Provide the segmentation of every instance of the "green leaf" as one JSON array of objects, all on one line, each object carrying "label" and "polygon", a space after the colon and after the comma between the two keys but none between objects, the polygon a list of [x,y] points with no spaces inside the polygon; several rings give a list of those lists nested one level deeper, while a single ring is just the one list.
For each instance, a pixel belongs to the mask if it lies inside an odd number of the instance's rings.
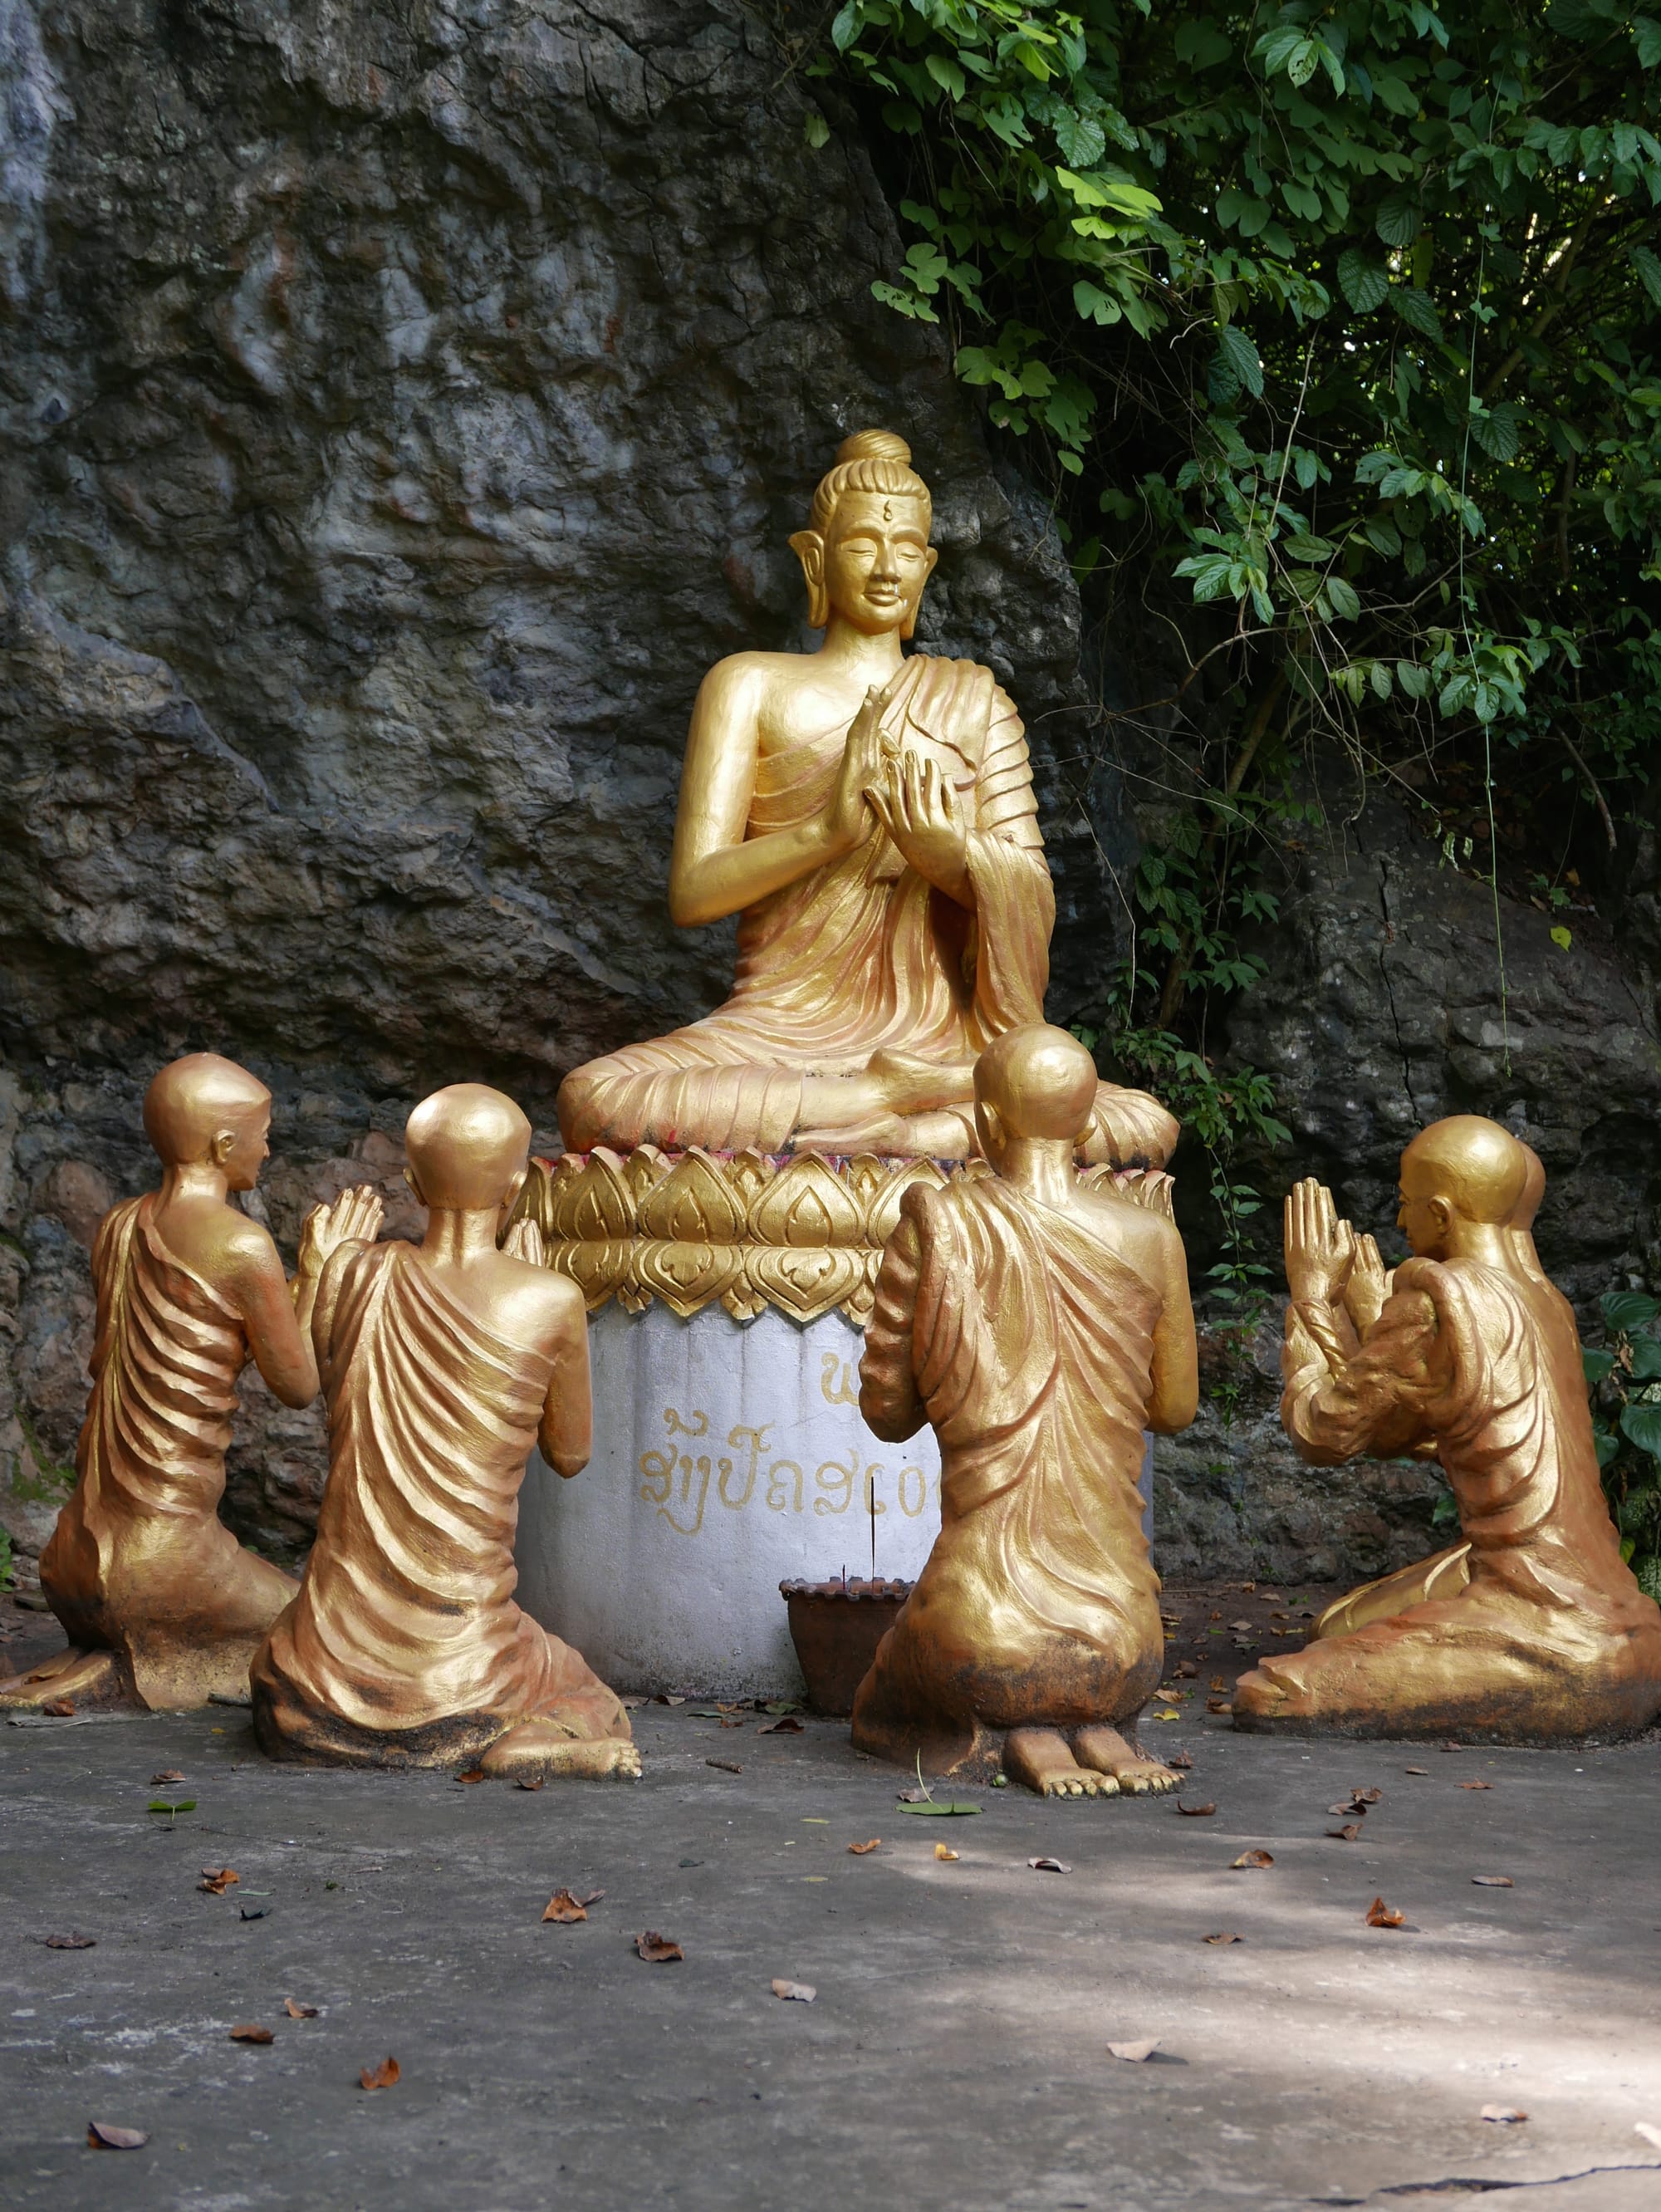
[{"label": "green leaf", "polygon": [[896,1811],[909,1814],[945,1816],[959,1816],[979,1814],[982,1809],[979,1805],[964,1802],[927,1800],[918,1802],[908,1802],[902,1799],[897,1803]]},{"label": "green leaf", "polygon": [[1399,286],[1391,289],[1390,298],[1397,313],[1409,326],[1427,337],[1440,340],[1442,335],[1441,319],[1428,295],[1420,289]]},{"label": "green leaf", "polygon": [[1106,151],[1106,139],[1100,125],[1093,118],[1082,116],[1070,107],[1058,119],[1054,127],[1057,143],[1064,159],[1075,170],[1088,169],[1100,161]]},{"label": "green leaf", "polygon": [[1605,1328],[1618,1334],[1627,1334],[1647,1328],[1661,1316],[1661,1302],[1642,1292],[1628,1291],[1606,1294],[1599,1300]]},{"label": "green leaf", "polygon": [[822,114],[817,109],[809,111],[804,118],[803,134],[805,142],[810,149],[817,149],[827,143],[830,137],[829,125]]},{"label": "green leaf", "polygon": [[1583,1372],[1588,1385],[1595,1386],[1608,1378],[1615,1365],[1615,1355],[1608,1351],[1582,1346],[1581,1352]]},{"label": "green leaf", "polygon": [[1359,597],[1352,586],[1344,579],[1339,576],[1327,578],[1325,590],[1335,617],[1340,619],[1353,620],[1358,618],[1361,611]]},{"label": "green leaf", "polygon": [[1661,64],[1661,23],[1652,18],[1640,15],[1634,19],[1632,27],[1637,58],[1641,68],[1648,70]]},{"label": "green leaf", "polygon": [[152,1814],[164,1814],[171,1815],[197,1810],[197,1800],[188,1799],[178,1801],[167,1801],[157,1799],[149,1802],[146,1809]]},{"label": "green leaf", "polygon": [[1619,1425],[1625,1437],[1640,1450],[1652,1456],[1661,1456],[1661,1405],[1629,1403],[1622,1409]]},{"label": "green leaf", "polygon": [[1470,425],[1472,439],[1491,458],[1506,463],[1514,460],[1520,451],[1522,416],[1519,408],[1509,402],[1498,404],[1485,416],[1473,416]]},{"label": "green leaf", "polygon": [[1398,660],[1396,668],[1397,679],[1402,691],[1410,699],[1422,700],[1428,696],[1431,689],[1433,678],[1429,671],[1411,661]]},{"label": "green leaf", "polygon": [[[1559,924],[1552,927],[1549,933],[1550,940],[1561,950],[1569,950],[1573,941],[1573,932],[1566,926]],[[1477,711],[1481,714],[1480,705]]]},{"label": "green leaf", "polygon": [[947,93],[954,101],[961,101],[966,94],[967,82],[963,70],[956,62],[934,53],[925,56],[925,66],[930,76],[940,88]]},{"label": "green leaf", "polygon": [[1261,398],[1264,391],[1264,370],[1260,355],[1250,335],[1232,322],[1218,332],[1218,356],[1236,380],[1255,398]]},{"label": "green leaf", "polygon": [[1338,284],[1349,305],[1359,313],[1371,313],[1382,304],[1391,289],[1386,270],[1352,247],[1341,253],[1337,264]]},{"label": "green leaf", "polygon": [[839,53],[845,53],[857,38],[862,27],[862,12],[858,0],[846,0],[832,22],[830,34],[833,44]]},{"label": "green leaf", "polygon": [[1422,217],[1417,203],[1402,195],[1392,195],[1381,204],[1375,219],[1375,230],[1381,241],[1391,247],[1406,247],[1416,239],[1422,226]]},{"label": "green leaf", "polygon": [[1661,1380],[1661,1341],[1651,1336],[1640,1336],[1632,1340],[1630,1346],[1631,1373],[1634,1380],[1644,1382]]}]

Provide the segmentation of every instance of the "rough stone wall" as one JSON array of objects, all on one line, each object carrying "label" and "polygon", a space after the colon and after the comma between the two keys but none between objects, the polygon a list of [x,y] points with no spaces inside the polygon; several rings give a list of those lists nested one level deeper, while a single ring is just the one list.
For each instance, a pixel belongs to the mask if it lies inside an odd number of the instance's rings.
[{"label": "rough stone wall", "polygon": [[[85,1253],[100,1206],[152,1181],[136,1103],[152,1067],[184,1048],[221,1048],[258,1069],[277,1098],[264,1209],[289,1254],[305,1204],[366,1173],[397,1200],[402,1120],[426,1087],[473,1075],[513,1091],[551,1144],[555,1088],[570,1065],[706,1011],[730,980],[730,932],[675,933],[663,898],[681,747],[700,674],[734,649],[808,643],[789,536],[841,435],[870,422],[900,429],[933,484],[941,556],[919,641],[989,661],[1029,714],[1060,896],[1058,1006],[1107,929],[1103,860],[1129,850],[1111,780],[1069,796],[1078,603],[1041,501],[993,465],[940,339],[877,307],[868,288],[895,252],[892,217],[846,117],[816,152],[803,136],[813,106],[758,15],[725,0],[0,0],[0,403],[4,662],[0,680],[0,1031],[8,1060],[0,1133],[0,1466],[13,1468],[7,1523],[32,1547],[48,1528],[82,1402],[91,1317]],[[302,1540],[321,1472],[317,1416],[281,1410],[251,1379],[233,1476],[233,1513],[279,1548]]]}]

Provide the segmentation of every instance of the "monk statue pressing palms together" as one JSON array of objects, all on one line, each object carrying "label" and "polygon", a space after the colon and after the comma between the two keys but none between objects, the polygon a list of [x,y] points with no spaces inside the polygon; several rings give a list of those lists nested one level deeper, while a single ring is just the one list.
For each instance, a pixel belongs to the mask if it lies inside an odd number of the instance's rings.
[{"label": "monk statue pressing palms together", "polygon": [[325,1262],[339,1249],[374,1239],[381,1219],[380,1200],[362,1186],[307,1218],[292,1285],[269,1231],[230,1203],[231,1194],[253,1190],[268,1152],[271,1095],[250,1072],[214,1054],[194,1054],[169,1064],[151,1082],[143,1102],[144,1127],[163,1167],[160,1189],[116,1206],[100,1224],[91,1259],[98,1299],[92,1393],[76,1451],[77,1482],[40,1559],[42,1589],[70,1639],[70,1650],[29,1674],[0,1684],[0,1705],[135,1704],[156,1710],[200,1705],[210,1697],[246,1698],[252,1655],[296,1588],[289,1576],[239,1545],[218,1518],[240,1373],[251,1357],[273,1394],[291,1407],[309,1405],[319,1386],[311,1340],[312,1310]]},{"label": "monk statue pressing palms together", "polygon": [[590,1455],[591,1419],[585,1304],[574,1285],[543,1267],[530,1224],[497,1242],[526,1177],[531,1127],[512,1100],[481,1085],[456,1085],[423,1101],[407,1124],[408,1181],[429,1214],[423,1242],[343,1249],[324,1273],[312,1325],[330,1414],[330,1470],[317,1535],[299,1595],[277,1621],[252,1669],[256,1736],[270,1757],[310,1763],[428,1767],[476,1756],[493,1777],[638,1776],[640,1764],[621,1703],[574,1652],[512,1603],[518,1498],[533,1445],[563,1477],[577,1475]]},{"label": "monk statue pressing palms together", "polygon": [[[727,1004],[691,1027],[612,1054],[570,1074],[560,1091],[561,1129],[571,1151],[642,1145],[780,1154],[797,1148],[964,1158],[975,1152],[973,1063],[993,1037],[1041,1018],[1055,908],[1021,720],[988,669],[903,650],[934,563],[930,494],[899,437],[873,429],[848,438],[815,493],[809,526],[793,538],[823,643],[814,653],[745,652],[718,663],[700,686],[688,742],[670,876],[670,911],[685,927],[739,915],[737,975]],[[1176,1141],[1176,1124],[1151,1097],[1099,1084],[1080,1145],[1086,1160],[1162,1164]]]}]

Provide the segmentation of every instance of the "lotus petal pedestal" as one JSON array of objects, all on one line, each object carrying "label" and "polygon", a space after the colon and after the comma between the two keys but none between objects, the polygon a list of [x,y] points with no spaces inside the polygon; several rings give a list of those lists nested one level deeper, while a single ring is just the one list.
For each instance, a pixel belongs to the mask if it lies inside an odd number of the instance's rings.
[{"label": "lotus petal pedestal", "polygon": [[595,1419],[593,1457],[569,1484],[536,1462],[521,1494],[518,1599],[621,1690],[682,1688],[746,1696],[801,1687],[779,1582],[872,1571],[887,1577],[915,1577],[939,1529],[939,1455],[927,1427],[905,1446],[883,1445],[864,1425],[858,1408],[858,1367],[877,1262],[910,1182],[944,1179],[932,1162],[678,1155],[644,1147],[622,1157],[602,1150],[536,1167],[522,1206],[542,1227],[548,1263],[577,1280],[589,1301]]}]

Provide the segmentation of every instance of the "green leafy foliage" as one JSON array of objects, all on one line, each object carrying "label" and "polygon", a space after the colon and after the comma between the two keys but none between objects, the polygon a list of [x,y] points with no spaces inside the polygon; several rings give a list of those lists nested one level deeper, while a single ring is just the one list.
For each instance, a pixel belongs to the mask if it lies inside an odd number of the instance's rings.
[{"label": "green leafy foliage", "polygon": [[1591,1395],[1595,1438],[1604,1486],[1621,1537],[1621,1549],[1646,1593],[1661,1599],[1661,1301],[1638,1291],[1607,1293],[1601,1302],[1604,1344],[1582,1346],[1582,1359]]}]

